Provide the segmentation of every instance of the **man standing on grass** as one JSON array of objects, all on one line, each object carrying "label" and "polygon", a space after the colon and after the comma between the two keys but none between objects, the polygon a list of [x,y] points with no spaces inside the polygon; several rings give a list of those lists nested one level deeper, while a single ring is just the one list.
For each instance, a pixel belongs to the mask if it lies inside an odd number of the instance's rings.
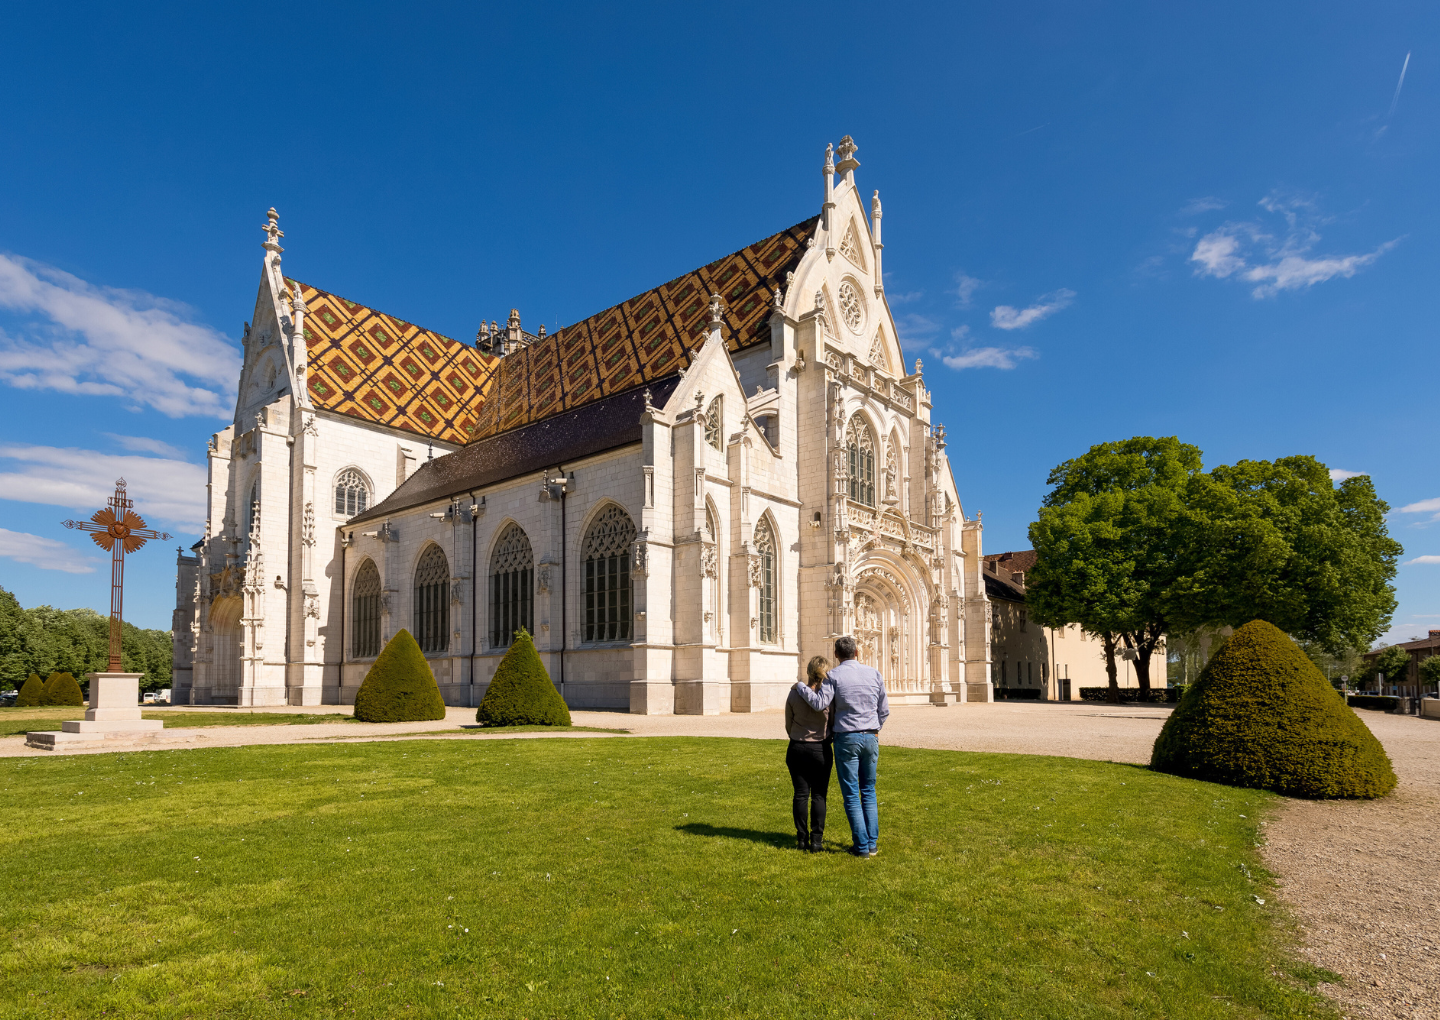
[{"label": "man standing on grass", "polygon": [[837,666],[831,670],[818,693],[801,681],[796,685],[802,697],[816,711],[825,711],[834,702],[834,759],[846,813],[854,843],[850,853],[863,859],[877,854],[878,818],[875,787],[879,753],[878,735],[889,714],[888,698],[879,671],[858,661],[854,637],[842,636],[836,640],[834,648]]}]

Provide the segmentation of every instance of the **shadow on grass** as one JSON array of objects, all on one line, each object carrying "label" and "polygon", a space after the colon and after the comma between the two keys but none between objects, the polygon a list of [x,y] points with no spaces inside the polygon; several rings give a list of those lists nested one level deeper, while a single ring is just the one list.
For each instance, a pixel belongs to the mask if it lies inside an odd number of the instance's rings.
[{"label": "shadow on grass", "polygon": [[704,823],[688,823],[674,827],[677,831],[697,836],[745,840],[784,849],[793,846],[795,838],[794,833],[780,833],[733,827],[711,825]]}]

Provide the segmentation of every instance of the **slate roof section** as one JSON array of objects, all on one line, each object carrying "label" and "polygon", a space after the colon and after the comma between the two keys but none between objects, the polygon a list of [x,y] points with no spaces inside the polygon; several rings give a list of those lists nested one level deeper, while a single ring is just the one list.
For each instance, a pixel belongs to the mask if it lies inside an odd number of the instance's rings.
[{"label": "slate roof section", "polygon": [[644,393],[648,386],[654,405],[662,406],[679,383],[679,372],[667,377],[499,435],[478,440],[460,450],[425,463],[387,498],[349,521],[344,528],[383,519],[409,509],[549,467],[563,466],[581,458],[642,441],[640,419],[645,407]]},{"label": "slate roof section", "polygon": [[1000,599],[1011,602],[1024,603],[1026,599],[1024,590],[1007,579],[1001,578],[988,571],[982,571],[985,583],[987,596],[992,599]]},{"label": "slate roof section", "polygon": [[288,280],[292,287],[299,287],[308,309],[304,326],[309,366],[307,387],[314,406],[451,443],[464,444],[472,437],[477,417],[483,410],[492,375],[501,358],[310,285]]},{"label": "slate roof section", "polygon": [[502,359],[495,388],[479,411],[474,438],[496,435],[684,370],[703,343],[708,329],[710,293],[719,293],[724,301],[724,332],[732,352],[770,341],[769,323],[775,287],[785,287],[785,276],[799,265],[820,218],[813,217],[552,334]]}]

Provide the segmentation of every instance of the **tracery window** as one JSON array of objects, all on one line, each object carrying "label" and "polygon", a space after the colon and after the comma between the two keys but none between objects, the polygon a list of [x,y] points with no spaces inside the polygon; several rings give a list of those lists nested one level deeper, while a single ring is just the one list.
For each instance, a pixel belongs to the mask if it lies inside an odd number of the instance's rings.
[{"label": "tracery window", "polygon": [[776,545],[772,527],[768,519],[763,519],[756,525],[754,542],[760,570],[758,627],[759,625],[759,640],[763,643],[776,643],[778,631]]},{"label": "tracery window", "polygon": [[852,220],[840,245],[840,253],[861,269],[866,269],[865,261],[858,243],[856,227]]},{"label": "tracery window", "polygon": [[373,560],[367,559],[356,574],[352,597],[352,625],[353,629],[352,654],[357,657],[371,657],[379,654],[381,634],[380,617],[382,589],[378,570]]},{"label": "tracery window", "polygon": [[863,324],[864,310],[862,299],[854,286],[847,281],[840,284],[839,293],[840,314],[846,324],[852,332],[859,333]]},{"label": "tracery window", "polygon": [[490,571],[491,582],[490,586],[491,624],[490,645],[494,648],[508,647],[518,629],[533,631],[533,554],[531,544],[524,530],[512,522],[505,528],[492,555]]},{"label": "tracery window", "polygon": [[586,641],[630,640],[632,632],[632,598],[630,577],[631,551],[636,535],[636,529],[628,514],[616,504],[610,504],[595,519],[585,537],[582,550],[585,607],[582,634]]},{"label": "tracery window", "polygon": [[448,649],[449,633],[449,581],[450,573],[447,558],[439,546],[431,544],[421,557],[414,575],[414,635],[422,651],[428,653],[440,652]]},{"label": "tracery window", "polygon": [[364,512],[369,507],[371,496],[369,486],[364,476],[356,468],[348,468],[340,473],[336,479],[334,493],[334,513],[349,518]]},{"label": "tracery window", "polygon": [[873,506],[875,502],[875,457],[874,444],[869,428],[858,413],[851,420],[847,430],[849,485],[848,494],[850,498],[868,506]]},{"label": "tracery window", "polygon": [[720,451],[722,440],[723,396],[716,396],[711,402],[705,416],[704,429],[705,441],[715,449]]}]

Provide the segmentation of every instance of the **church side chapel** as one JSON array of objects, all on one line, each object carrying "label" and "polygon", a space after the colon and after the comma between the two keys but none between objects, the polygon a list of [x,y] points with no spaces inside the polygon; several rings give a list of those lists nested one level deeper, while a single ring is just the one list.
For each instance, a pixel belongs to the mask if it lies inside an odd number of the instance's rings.
[{"label": "church side chapel", "polygon": [[245,341],[235,420],[210,441],[206,536],[178,562],[174,686],[178,703],[251,705],[351,703],[372,661],[401,627],[415,635],[449,705],[476,706],[517,629],[526,629],[569,706],[692,715],[777,709],[812,655],[831,655],[835,636],[853,633],[864,660],[882,671],[892,702],[937,705],[991,700],[990,612],[982,570],[981,521],[965,517],[918,358],[908,369],[884,292],[881,200],[860,198],[855,145],[848,136],[825,154],[820,214],[554,333],[523,331],[519,312],[481,326],[473,344],[461,343],[285,275],[277,212],[269,211],[259,292]]}]

